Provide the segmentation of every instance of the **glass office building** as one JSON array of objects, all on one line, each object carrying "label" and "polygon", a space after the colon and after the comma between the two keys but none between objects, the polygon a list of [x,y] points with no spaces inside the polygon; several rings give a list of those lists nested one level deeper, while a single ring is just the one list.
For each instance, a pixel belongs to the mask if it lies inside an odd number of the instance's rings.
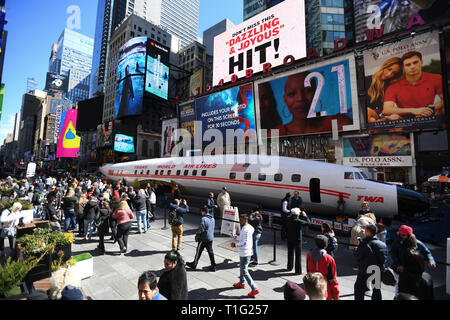
[{"label": "glass office building", "polygon": [[269,8],[285,0],[244,0],[243,11],[243,19],[244,21],[248,19]]}]

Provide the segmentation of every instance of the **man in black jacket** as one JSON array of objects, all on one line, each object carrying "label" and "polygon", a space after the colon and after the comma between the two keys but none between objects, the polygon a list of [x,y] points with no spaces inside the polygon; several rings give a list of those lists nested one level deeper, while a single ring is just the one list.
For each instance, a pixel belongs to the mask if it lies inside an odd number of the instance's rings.
[{"label": "man in black jacket", "polygon": [[[367,284],[367,280],[375,271],[371,268],[378,267],[380,275],[386,266],[387,252],[387,247],[385,243],[376,238],[377,228],[375,222],[374,222],[367,225],[365,229],[365,237],[362,241],[358,237],[359,244],[354,253],[356,256],[358,264],[358,273],[356,281],[354,285],[354,294],[355,300],[364,300],[364,293],[369,290]],[[381,276],[376,282],[372,294],[372,300],[382,300],[380,285],[381,285]]]},{"label": "man in black jacket", "polygon": [[294,256],[295,258],[295,274],[301,274],[301,248],[302,232],[302,228],[310,223],[309,219],[304,211],[302,211],[298,208],[293,208],[290,215],[287,219],[286,224],[286,233],[288,245],[288,254],[287,271],[292,271],[294,264]]},{"label": "man in black jacket", "polygon": [[51,201],[47,204],[46,209],[46,220],[49,220],[53,230],[55,230],[59,232],[61,231],[61,228],[59,216],[58,211],[60,210],[56,208],[56,203],[57,199],[55,198],[51,198]]},{"label": "man in black jacket", "polygon": [[147,208],[146,201],[145,192],[143,189],[139,189],[138,193],[133,199],[133,205],[135,210],[137,221],[138,233],[140,234],[142,233],[141,228],[141,224],[143,224],[143,232],[146,233],[149,226],[147,226]]},{"label": "man in black jacket", "polygon": [[257,266],[259,261],[258,258],[258,243],[260,238],[262,234],[263,229],[262,226],[263,218],[261,214],[257,208],[254,208],[252,213],[249,216],[249,224],[254,228],[253,239],[253,251],[252,262],[248,265],[251,267]]}]

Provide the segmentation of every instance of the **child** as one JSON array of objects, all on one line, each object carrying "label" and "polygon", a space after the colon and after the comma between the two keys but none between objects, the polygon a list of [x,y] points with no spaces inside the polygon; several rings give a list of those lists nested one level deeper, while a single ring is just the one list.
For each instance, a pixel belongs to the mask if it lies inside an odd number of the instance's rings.
[{"label": "child", "polygon": [[323,235],[327,236],[328,240],[328,245],[326,249],[327,253],[333,257],[334,257],[334,252],[337,248],[338,244],[337,245],[337,240],[335,236],[335,234],[333,230],[328,223],[323,223],[321,227],[322,233]]}]

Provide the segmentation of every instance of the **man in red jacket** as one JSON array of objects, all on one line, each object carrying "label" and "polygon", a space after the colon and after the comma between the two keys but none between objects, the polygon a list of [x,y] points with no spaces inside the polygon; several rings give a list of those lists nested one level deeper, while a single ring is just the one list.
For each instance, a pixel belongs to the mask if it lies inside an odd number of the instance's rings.
[{"label": "man in red jacket", "polygon": [[314,240],[315,240],[316,247],[310,250],[307,254],[307,272],[320,272],[324,276],[327,281],[327,300],[339,300],[339,290],[337,278],[337,274],[335,261],[333,257],[326,252],[326,248],[328,244],[328,238],[323,235],[317,235]]}]

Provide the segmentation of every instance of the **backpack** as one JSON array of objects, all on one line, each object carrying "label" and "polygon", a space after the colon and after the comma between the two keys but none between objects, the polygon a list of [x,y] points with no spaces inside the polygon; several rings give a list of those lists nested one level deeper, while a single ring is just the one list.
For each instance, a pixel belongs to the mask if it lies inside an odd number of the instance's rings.
[{"label": "backpack", "polygon": [[168,222],[170,225],[174,225],[178,223],[178,218],[176,212],[176,210],[172,209],[174,210],[169,211],[168,216]]},{"label": "backpack", "polygon": [[328,240],[328,245],[330,249],[330,251],[336,252],[338,249],[338,243],[336,237],[334,236],[329,235],[328,238],[329,242]]}]

